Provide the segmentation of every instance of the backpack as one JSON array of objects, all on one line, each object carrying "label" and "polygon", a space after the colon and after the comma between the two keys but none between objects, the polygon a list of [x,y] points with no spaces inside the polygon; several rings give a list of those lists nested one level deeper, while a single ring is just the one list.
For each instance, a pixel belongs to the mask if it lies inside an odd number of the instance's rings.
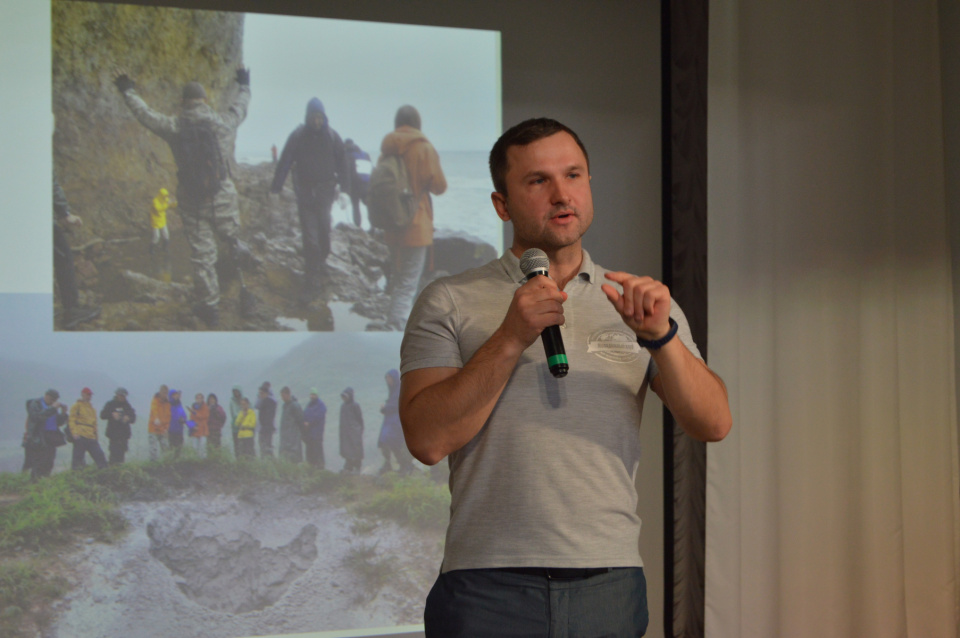
[{"label": "backpack", "polygon": [[381,155],[371,173],[370,177],[367,204],[369,219],[372,226],[390,231],[398,231],[407,227],[412,221],[417,209],[417,202],[411,187],[405,163],[400,155]]},{"label": "backpack", "polygon": [[221,181],[226,177],[226,173],[217,137],[209,124],[201,122],[191,122],[182,118],[179,120],[177,165],[178,169],[178,195],[182,198],[202,202],[212,200],[220,188]]}]

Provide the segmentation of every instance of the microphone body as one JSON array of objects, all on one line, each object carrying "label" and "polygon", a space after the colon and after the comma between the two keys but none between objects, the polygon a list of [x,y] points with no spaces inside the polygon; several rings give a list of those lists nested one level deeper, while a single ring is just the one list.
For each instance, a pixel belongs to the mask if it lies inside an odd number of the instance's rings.
[{"label": "microphone body", "polygon": [[[559,326],[553,325],[545,328],[541,333],[541,338],[545,351],[550,372],[555,378],[565,377],[569,370],[569,366]],[[549,261],[545,252],[535,247],[524,252],[520,260],[520,269],[528,279],[538,275],[548,276]]]}]

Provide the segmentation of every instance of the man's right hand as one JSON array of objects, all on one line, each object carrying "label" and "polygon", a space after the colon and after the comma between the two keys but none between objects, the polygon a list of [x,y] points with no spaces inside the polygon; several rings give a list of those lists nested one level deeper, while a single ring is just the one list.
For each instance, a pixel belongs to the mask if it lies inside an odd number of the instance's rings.
[{"label": "man's right hand", "polygon": [[545,328],[554,325],[562,325],[564,320],[562,303],[566,301],[568,294],[559,289],[557,283],[548,277],[539,275],[532,278],[517,289],[499,330],[503,337],[513,342],[522,351],[529,347],[540,335]]}]

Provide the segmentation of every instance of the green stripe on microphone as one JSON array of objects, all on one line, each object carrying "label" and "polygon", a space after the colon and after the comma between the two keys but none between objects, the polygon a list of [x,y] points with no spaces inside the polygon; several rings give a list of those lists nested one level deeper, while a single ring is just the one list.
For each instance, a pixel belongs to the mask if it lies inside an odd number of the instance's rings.
[{"label": "green stripe on microphone", "polygon": [[551,366],[562,364],[568,364],[568,362],[566,354],[558,354],[548,358],[548,366],[553,367]]}]

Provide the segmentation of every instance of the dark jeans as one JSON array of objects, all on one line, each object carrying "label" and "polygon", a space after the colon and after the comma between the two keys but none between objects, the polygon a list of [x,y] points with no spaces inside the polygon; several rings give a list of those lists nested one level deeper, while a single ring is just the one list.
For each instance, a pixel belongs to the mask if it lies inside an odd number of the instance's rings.
[{"label": "dark jeans", "polygon": [[209,431],[207,443],[208,447],[219,448],[221,447],[221,430],[211,430]]},{"label": "dark jeans", "polygon": [[306,450],[306,459],[309,464],[321,469],[325,469],[325,456],[322,438],[321,440],[313,440],[308,438],[305,442]]},{"label": "dark jeans", "polygon": [[183,432],[168,432],[168,439],[170,447],[174,450],[174,458],[179,458],[184,442],[184,436]]},{"label": "dark jeans", "polygon": [[450,571],[439,576],[427,598],[424,617],[427,638],[458,638],[496,636],[502,638],[530,638],[537,637],[566,638],[637,637],[645,635],[649,619],[646,598],[646,583],[642,568],[619,568],[603,574],[575,580],[555,580],[536,575],[518,574],[496,569],[464,570]]},{"label": "dark jeans", "polygon": [[41,477],[50,476],[54,467],[55,463],[57,447],[55,444],[59,438],[57,432],[45,430],[41,434],[44,444],[35,446],[30,465],[31,473],[31,477],[35,479]]},{"label": "dark jeans", "polygon": [[128,448],[128,444],[126,439],[110,439],[109,448],[109,464],[122,464],[125,460],[125,454]]},{"label": "dark jeans", "polygon": [[237,439],[236,458],[248,458],[252,459],[255,458],[254,438],[252,437],[240,438]]},{"label": "dark jeans", "polygon": [[102,469],[107,466],[107,461],[104,453],[98,441],[97,440],[80,437],[73,442],[72,462],[71,466],[74,471],[85,467],[85,457],[88,452],[98,467]]},{"label": "dark jeans", "polygon": [[298,202],[298,210],[301,226],[303,246],[304,269],[307,287],[314,286],[319,283],[319,277],[330,251],[331,217],[331,209],[334,199],[334,190],[328,192],[320,192],[312,202]]},{"label": "dark jeans", "polygon": [[258,433],[260,450],[260,458],[267,458],[265,457],[274,458],[273,435],[276,428],[268,428],[262,427]]}]

